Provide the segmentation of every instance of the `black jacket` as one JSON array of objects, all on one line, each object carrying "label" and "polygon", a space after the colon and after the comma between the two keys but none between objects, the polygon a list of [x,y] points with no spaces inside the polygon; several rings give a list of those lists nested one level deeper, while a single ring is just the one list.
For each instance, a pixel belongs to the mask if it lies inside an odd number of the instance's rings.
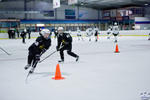
[{"label": "black jacket", "polygon": [[61,45],[68,45],[72,44],[72,38],[70,34],[68,33],[61,33],[63,34],[58,34],[57,39],[58,43],[57,48],[60,48]]},{"label": "black jacket", "polygon": [[23,39],[24,38],[26,37],[26,32],[22,31],[20,35]]},{"label": "black jacket", "polygon": [[98,31],[96,31],[95,34],[95,36],[98,36]]},{"label": "black jacket", "polygon": [[32,51],[36,53],[40,53],[43,52],[44,53],[48,48],[49,50],[49,48],[51,45],[51,39],[49,38],[50,39],[46,39],[42,36],[39,36],[36,40],[36,42],[32,44],[29,48],[29,51]]}]

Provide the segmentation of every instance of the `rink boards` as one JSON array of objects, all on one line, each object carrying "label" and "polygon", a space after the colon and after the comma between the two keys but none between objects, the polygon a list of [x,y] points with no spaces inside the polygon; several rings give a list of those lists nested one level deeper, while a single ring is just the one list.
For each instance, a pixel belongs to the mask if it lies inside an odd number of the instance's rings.
[{"label": "rink boards", "polygon": [[[122,36],[148,36],[150,32],[150,30],[125,30],[123,31],[119,31],[119,35]],[[8,34],[6,33],[0,33],[0,39],[8,39]],[[39,33],[38,35],[39,32],[32,32],[31,37],[34,38],[39,36]],[[107,31],[99,31],[101,37],[102,36],[107,36]],[[71,33],[73,37],[76,37],[77,33],[76,31],[72,31]],[[86,36],[86,32],[85,31],[81,31],[82,36]],[[53,33],[52,36],[53,38]]]}]

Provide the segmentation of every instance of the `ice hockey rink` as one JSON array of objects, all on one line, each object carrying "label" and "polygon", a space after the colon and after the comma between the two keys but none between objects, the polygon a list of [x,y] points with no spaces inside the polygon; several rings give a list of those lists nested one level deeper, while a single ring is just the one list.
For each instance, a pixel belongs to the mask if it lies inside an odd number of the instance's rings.
[{"label": "ice hockey rink", "polygon": [[[65,53],[65,62],[60,64],[60,68],[62,76],[66,78],[63,80],[54,80],[51,78],[55,76],[56,65],[58,64],[59,56],[58,52],[54,54],[43,62],[38,64],[36,68],[34,73],[29,76],[27,80],[26,79],[27,73],[29,72],[23,69],[27,62],[28,48],[36,39],[26,40],[26,44],[21,44],[21,39],[11,40],[6,39],[4,40],[0,40],[0,45],[12,55],[8,55],[1,51],[0,52],[0,100],[141,100],[140,95],[141,92],[149,91],[150,87],[150,78],[149,80],[150,72],[150,65],[149,61],[150,55],[150,42],[146,36],[119,36],[118,40],[118,44],[120,53],[114,53],[115,49],[115,45],[113,41],[113,36],[109,41],[106,36],[102,36],[104,37],[99,37],[99,41],[95,42],[93,37],[90,43],[86,37],[84,37],[84,41],[79,41],[75,36],[73,39],[73,51],[80,56],[79,62],[75,62],[75,59],[69,56]],[[52,45],[48,51],[44,54],[41,59],[45,57],[49,54],[56,50],[56,39],[52,38]]]},{"label": "ice hockey rink", "polygon": [[[150,100],[150,0],[0,0],[0,100]],[[72,48],[72,52],[68,50],[68,55],[66,49]],[[64,60],[63,57],[63,53],[59,53],[64,50]],[[30,51],[27,49],[32,45]],[[50,40],[51,38],[51,45],[49,48]]]}]

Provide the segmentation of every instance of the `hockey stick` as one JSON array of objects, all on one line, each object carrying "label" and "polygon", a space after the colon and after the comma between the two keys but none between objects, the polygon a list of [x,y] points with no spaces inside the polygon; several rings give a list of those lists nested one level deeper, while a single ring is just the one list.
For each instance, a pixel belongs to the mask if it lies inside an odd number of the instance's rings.
[{"label": "hockey stick", "polygon": [[[28,79],[28,78],[30,74],[33,74],[29,71],[26,78],[26,84]],[[37,59],[33,66],[34,67],[37,65],[38,61]]]},{"label": "hockey stick", "polygon": [[12,55],[7,52],[1,47],[0,48],[0,49],[8,55]]},{"label": "hockey stick", "polygon": [[[43,59],[38,62],[40,63],[44,61],[44,60],[48,58],[52,55],[57,52],[57,50],[53,52],[47,56]],[[61,48],[59,50],[63,48],[65,46],[61,46]]]},{"label": "hockey stick", "polygon": [[47,56],[43,59],[39,61],[39,63],[43,62],[43,61],[58,51],[55,51],[53,52]]},{"label": "hockey stick", "polygon": [[29,71],[26,77],[26,81],[25,79],[26,83],[28,82],[28,78],[30,74]]}]

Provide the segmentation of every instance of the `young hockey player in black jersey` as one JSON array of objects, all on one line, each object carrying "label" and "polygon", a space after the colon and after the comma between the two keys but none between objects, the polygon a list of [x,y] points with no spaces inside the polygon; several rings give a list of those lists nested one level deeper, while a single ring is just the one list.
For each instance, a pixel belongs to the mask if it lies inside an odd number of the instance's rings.
[{"label": "young hockey player in black jersey", "polygon": [[29,48],[28,51],[29,49],[28,59],[28,63],[25,67],[25,69],[28,69],[31,65],[32,63],[32,67],[29,73],[33,73],[35,68],[36,68],[36,66],[39,60],[40,60],[40,56],[48,49],[49,49],[49,48],[51,45],[51,40],[49,36],[50,32],[48,29],[43,29],[40,33],[40,35],[36,40]]},{"label": "young hockey player in black jersey", "polygon": [[95,42],[99,41],[98,40],[99,29],[95,26],[93,29],[93,31],[95,38]]},{"label": "young hockey player in black jersey", "polygon": [[64,52],[62,51],[67,50],[67,53],[71,56],[76,58],[76,62],[77,61],[79,60],[79,56],[72,52],[72,38],[70,34],[68,33],[64,33],[64,31],[63,27],[59,27],[58,30],[58,34],[57,38],[58,44],[56,48],[58,52],[59,50],[60,52],[61,60],[58,62],[64,62]]},{"label": "young hockey player in black jersey", "polygon": [[26,43],[25,40],[27,32],[25,28],[21,33],[20,35],[22,38],[22,43],[26,44],[24,43]]},{"label": "young hockey player in black jersey", "polygon": [[94,36],[95,34],[95,40],[97,43],[98,39],[98,30],[96,30]]}]

